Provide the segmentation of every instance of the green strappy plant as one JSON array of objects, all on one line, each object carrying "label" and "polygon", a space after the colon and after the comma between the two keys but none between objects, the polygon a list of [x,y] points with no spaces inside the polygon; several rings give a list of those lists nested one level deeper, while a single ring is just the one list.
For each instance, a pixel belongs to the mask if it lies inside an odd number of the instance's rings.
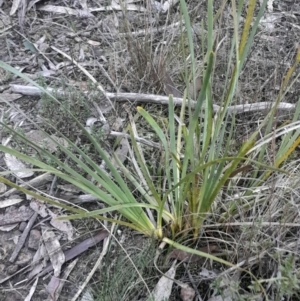
[{"label": "green strappy plant", "polygon": [[[186,90],[179,118],[175,116],[173,96],[169,95],[168,120],[167,131],[163,130],[151,115],[143,107],[138,107],[137,111],[149,125],[160,141],[162,158],[160,171],[164,180],[156,181],[144,157],[144,149],[134,138],[133,124],[130,128],[131,138],[131,155],[134,171],[125,166],[116,156],[107,154],[92,134],[69,112],[80,129],[90,141],[98,155],[105,163],[105,170],[96,163],[78,146],[62,133],[58,134],[68,142],[68,148],[49,137],[68,159],[67,163],[2,122],[3,128],[53,162],[55,167],[7,146],[0,145],[0,151],[14,156],[34,166],[34,170],[41,172],[49,172],[67,182],[96,197],[107,206],[103,209],[89,212],[58,202],[12,183],[4,175],[11,172],[1,172],[0,181],[35,197],[65,209],[69,212],[64,219],[75,219],[87,217],[94,217],[127,226],[145,235],[154,237],[185,251],[207,257],[225,264],[232,265],[220,258],[189,248],[178,243],[179,238],[190,233],[197,239],[203,222],[212,209],[213,204],[220,199],[222,190],[227,187],[232,177],[239,169],[250,164],[254,166],[264,167],[266,171],[260,174],[252,174],[252,186],[257,187],[270,176],[273,171],[278,171],[280,166],[289,156],[299,143],[299,125],[296,121],[300,111],[300,105],[296,107],[294,117],[290,125],[280,132],[282,139],[272,165],[267,166],[262,163],[271,136],[266,136],[264,140],[256,141],[258,129],[236,150],[235,156],[231,155],[231,143],[234,130],[234,116],[227,111],[234,102],[237,84],[267,2],[263,1],[255,19],[254,14],[256,0],[248,0],[247,15],[239,39],[239,27],[241,14],[245,1],[239,1],[238,6],[232,1],[233,24],[234,32],[222,100],[219,108],[214,107],[212,91],[213,85],[214,62],[216,53],[214,25],[224,6],[213,16],[213,0],[208,0],[207,29],[203,34],[206,38],[205,69],[203,75],[203,83],[196,102],[192,101]],[[191,26],[187,6],[184,0],[180,0],[181,10],[183,18],[182,34],[188,41],[189,59],[185,60],[185,79],[187,87],[191,79],[195,91],[196,76],[197,70]],[[300,60],[300,53],[298,53],[295,62],[288,71],[277,98],[271,110],[260,127],[266,126],[270,129],[274,114],[292,78],[293,71]],[[0,67],[26,80],[31,84],[37,87],[55,103],[61,103],[54,95],[20,72],[1,61]],[[236,210],[235,202],[231,204],[221,218],[225,219]],[[122,215],[123,219],[108,218],[105,213],[116,211]],[[94,181],[91,181],[76,171],[69,162],[78,167]],[[117,164],[112,164],[112,156]],[[232,64],[236,67],[230,72]],[[188,112],[188,119],[183,118]]]}]

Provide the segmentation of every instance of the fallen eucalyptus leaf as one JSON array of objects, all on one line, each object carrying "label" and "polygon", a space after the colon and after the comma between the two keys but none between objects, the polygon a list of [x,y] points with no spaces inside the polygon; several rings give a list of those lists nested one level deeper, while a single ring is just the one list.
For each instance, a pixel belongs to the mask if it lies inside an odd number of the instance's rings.
[{"label": "fallen eucalyptus leaf", "polygon": [[148,299],[148,301],[160,301],[169,300],[169,298],[171,294],[173,284],[173,280],[176,274],[176,260],[175,260],[172,265],[171,267],[159,280],[153,291]]},{"label": "fallen eucalyptus leaf", "polygon": [[33,171],[29,170],[28,169],[26,165],[20,160],[16,157],[7,153],[5,153],[5,162],[9,170],[12,171],[13,174],[20,178],[24,178],[31,177],[34,173]]},{"label": "fallen eucalyptus leaf", "polygon": [[43,239],[51,262],[54,270],[54,276],[59,277],[63,263],[65,262],[65,256],[62,250],[61,249],[60,244],[58,240],[53,231],[43,228]]}]

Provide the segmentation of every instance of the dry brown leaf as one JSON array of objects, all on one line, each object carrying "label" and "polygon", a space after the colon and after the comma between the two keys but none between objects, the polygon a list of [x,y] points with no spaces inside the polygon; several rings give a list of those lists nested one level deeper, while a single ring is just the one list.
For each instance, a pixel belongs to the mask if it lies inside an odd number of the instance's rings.
[{"label": "dry brown leaf", "polygon": [[38,2],[42,0],[31,0],[28,5],[27,10],[28,12],[31,8],[32,7]]},{"label": "dry brown leaf", "polygon": [[54,213],[43,203],[39,201],[34,200],[30,202],[30,207],[36,212],[44,218],[48,216],[50,214],[51,218],[50,224],[55,228],[67,234],[68,238],[68,240],[72,240],[75,231],[70,221],[66,220],[58,220],[57,217],[58,215]]},{"label": "dry brown leaf", "polygon": [[20,160],[16,157],[7,153],[5,153],[5,162],[9,170],[18,177],[21,178],[25,178],[30,177],[35,173],[31,170],[28,170],[28,167]]},{"label": "dry brown leaf", "polygon": [[[29,280],[33,278],[36,275],[40,273],[43,269],[43,268],[47,266],[47,262],[49,259],[49,257],[46,249],[44,244],[42,243],[41,242],[39,248],[36,252],[32,260],[34,267],[27,277]],[[44,260],[41,262],[39,261]]]},{"label": "dry brown leaf", "polygon": [[80,10],[76,10],[71,8],[62,6],[46,5],[41,5],[43,6],[39,6],[38,9],[39,10],[55,13],[60,14],[75,15],[75,16],[79,15]]},{"label": "dry brown leaf", "polygon": [[61,248],[59,241],[55,235],[54,232],[45,228],[41,228],[43,229],[43,239],[51,262],[54,270],[54,276],[59,277],[63,263],[65,262],[65,256]]},{"label": "dry brown leaf", "polygon": [[148,298],[148,301],[152,300],[155,301],[160,301],[169,300],[170,295],[172,290],[173,283],[174,281],[173,280],[176,274],[176,261],[174,261],[171,267],[159,280],[152,293],[150,298]]},{"label": "dry brown leaf", "polygon": [[0,202],[0,208],[5,208],[11,206],[12,206],[19,203],[23,201],[23,199],[19,198],[16,198],[12,199],[8,199],[1,201]]}]

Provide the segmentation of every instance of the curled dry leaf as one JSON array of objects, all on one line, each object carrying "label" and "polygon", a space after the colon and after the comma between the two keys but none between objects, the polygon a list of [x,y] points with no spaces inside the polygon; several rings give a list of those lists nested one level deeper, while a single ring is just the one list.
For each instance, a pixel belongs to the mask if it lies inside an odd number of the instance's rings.
[{"label": "curled dry leaf", "polygon": [[52,276],[50,281],[47,286],[46,289],[50,295],[52,301],[53,300],[58,300],[55,297],[55,293],[60,283],[60,279],[58,277],[54,276]]},{"label": "curled dry leaf", "polygon": [[28,5],[27,10],[28,11],[37,3],[42,0],[31,0]]}]

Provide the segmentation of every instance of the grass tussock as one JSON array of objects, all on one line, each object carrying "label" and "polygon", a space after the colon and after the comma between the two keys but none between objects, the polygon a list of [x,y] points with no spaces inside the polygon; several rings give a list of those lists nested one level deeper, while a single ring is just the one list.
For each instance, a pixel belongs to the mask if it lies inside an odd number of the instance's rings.
[{"label": "grass tussock", "polygon": [[[300,52],[298,48],[283,73],[277,91],[267,92],[261,78],[266,82],[266,74],[256,75],[262,70],[251,67],[251,62],[256,59],[255,44],[261,32],[260,22],[265,14],[266,0],[259,5],[253,0],[247,2],[206,1],[203,18],[199,21],[199,6],[180,0],[180,8],[173,19],[168,15],[162,18],[159,28],[166,28],[154,33],[153,28],[142,37],[138,38],[138,29],[132,27],[124,7],[122,32],[116,35],[114,50],[127,54],[126,60],[120,64],[110,78],[117,89],[156,94],[163,93],[169,96],[168,109],[149,105],[125,108],[117,105],[112,116],[125,110],[129,118],[124,130],[131,136],[126,143],[129,151],[124,162],[116,155],[114,149],[121,140],[114,141],[99,128],[87,129],[84,122],[90,112],[86,103],[79,98],[61,99],[4,62],[0,62],[1,67],[38,87],[47,97],[43,98],[41,117],[46,127],[40,126],[35,120],[29,120],[35,128],[41,128],[57,145],[59,152],[54,154],[26,138],[24,134],[13,129],[5,122],[1,122],[2,127],[25,145],[36,150],[41,156],[32,156],[18,147],[13,148],[1,145],[0,150],[17,157],[42,172],[47,171],[102,201],[106,208],[89,211],[59,203],[18,186],[2,175],[1,181],[33,196],[67,210],[66,219],[96,218],[128,227],[148,237],[152,237],[184,252],[194,254],[218,263],[225,274],[237,273],[235,284],[230,280],[226,287],[237,300],[250,300],[257,296],[272,300],[291,299],[299,294],[299,263],[297,259],[297,239],[299,224],[299,178],[297,153],[300,140],[300,104],[296,102],[289,114],[282,113],[280,106],[299,79]],[[98,300],[128,300],[138,286],[133,286],[136,280],[128,262],[119,262],[117,258],[115,264],[110,264],[102,277],[102,288]],[[254,104],[267,99],[272,100],[264,110],[238,111],[237,105]],[[141,253],[134,261],[144,280],[148,281],[145,260],[148,255]],[[224,292],[223,279],[217,274],[208,281],[215,294]],[[160,144],[160,149],[154,149],[139,142],[136,136]],[[68,146],[59,143],[49,136],[53,132],[66,141]],[[182,97],[181,107],[176,107],[174,97]],[[172,31],[169,23],[177,21],[176,29]],[[53,106],[58,106],[57,114],[51,115]],[[113,212],[118,212],[122,218],[115,220]],[[85,148],[79,143],[86,140]],[[212,268],[212,264],[207,263],[206,268]],[[119,273],[119,268],[129,274]],[[68,127],[62,128],[67,119]],[[118,72],[122,79],[114,77]],[[207,251],[199,251],[205,246]]]}]

